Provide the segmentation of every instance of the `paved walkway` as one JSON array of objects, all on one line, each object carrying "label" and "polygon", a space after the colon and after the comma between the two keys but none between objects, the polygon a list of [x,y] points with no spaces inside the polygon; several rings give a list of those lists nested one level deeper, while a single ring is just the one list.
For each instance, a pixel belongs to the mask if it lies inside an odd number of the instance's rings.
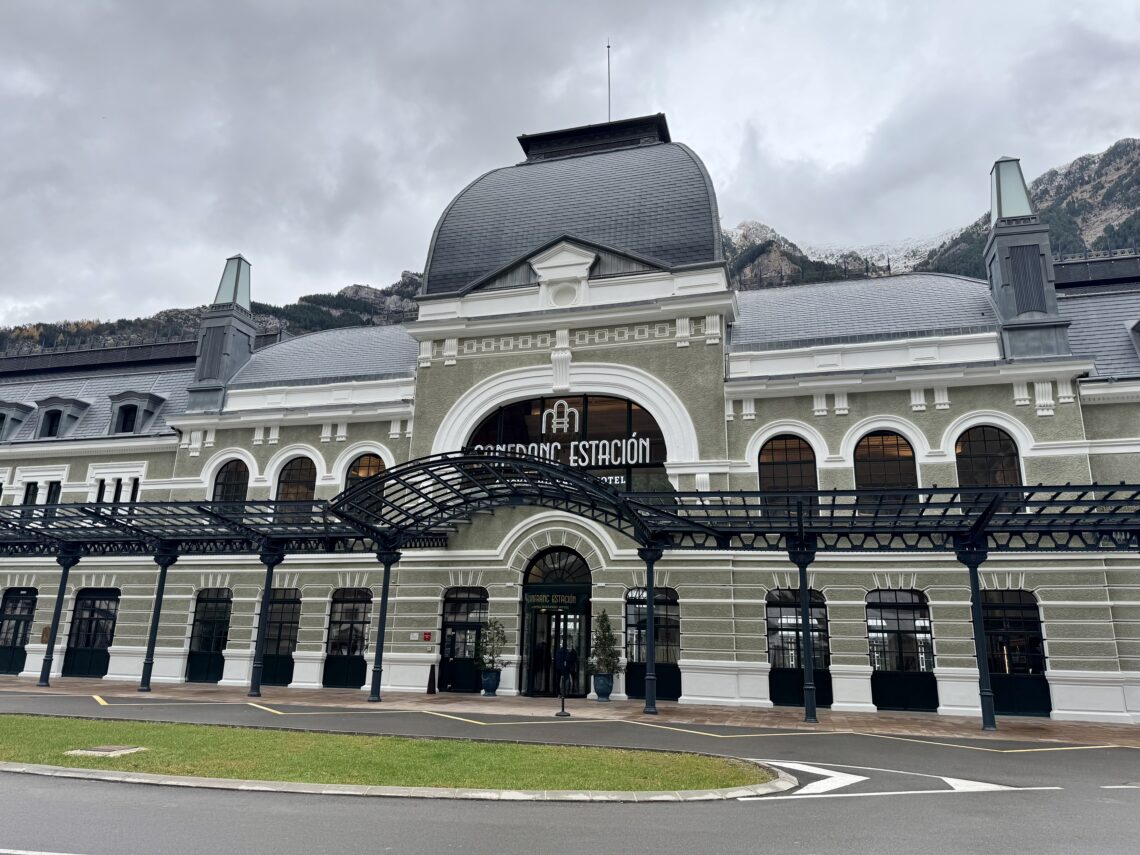
[{"label": "paved walkway", "polygon": [[[905,712],[835,713],[821,708],[818,724],[804,724],[802,708],[755,709],[658,702],[658,716],[644,716],[642,701],[615,701],[608,703],[577,699],[567,701],[567,709],[575,719],[602,720],[639,720],[646,723],[740,727],[786,731],[831,732],[854,732],[926,738],[1048,742],[1071,744],[1109,744],[1140,749],[1140,726],[1063,722],[1042,718],[999,716],[997,733],[982,732],[979,718]],[[204,684],[155,684],[150,695],[137,692],[137,683],[77,678],[55,678],[51,688],[38,688],[33,678],[0,677],[0,695],[86,696],[112,705],[129,701],[154,700],[232,704],[252,702],[271,707],[278,704],[316,708],[377,709],[377,705],[367,703],[365,691],[341,689],[306,690],[264,686],[261,699],[248,699],[245,688]],[[389,692],[384,695],[381,708],[390,711],[413,711],[463,715],[530,718],[552,716],[558,709],[558,699],[505,696],[486,698],[476,695],[439,693],[434,695]]]}]

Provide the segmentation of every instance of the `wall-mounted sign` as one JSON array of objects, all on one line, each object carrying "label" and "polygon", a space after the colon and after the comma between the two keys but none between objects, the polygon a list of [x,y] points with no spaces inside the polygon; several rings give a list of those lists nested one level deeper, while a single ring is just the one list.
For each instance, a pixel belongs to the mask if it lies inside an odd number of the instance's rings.
[{"label": "wall-mounted sign", "polygon": [[475,451],[494,451],[529,454],[587,470],[620,488],[642,490],[671,490],[665,471],[666,448],[661,430],[653,417],[636,403],[616,397],[590,395],[546,397],[527,400],[504,406],[486,418],[473,432],[468,445]]}]

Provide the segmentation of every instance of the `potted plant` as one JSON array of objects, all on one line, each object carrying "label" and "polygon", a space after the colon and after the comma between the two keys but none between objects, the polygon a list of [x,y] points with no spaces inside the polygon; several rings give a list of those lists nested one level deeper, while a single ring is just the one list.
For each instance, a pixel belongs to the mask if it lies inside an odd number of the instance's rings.
[{"label": "potted plant", "polygon": [[624,670],[617,644],[617,640],[607,612],[603,609],[596,619],[592,650],[587,669],[592,673],[595,693],[599,702],[608,702],[613,688],[613,676],[620,673]]},{"label": "potted plant", "polygon": [[504,664],[502,653],[507,643],[507,637],[502,622],[492,617],[484,626],[477,640],[475,654],[476,667],[481,673],[481,681],[484,696],[495,696],[501,677],[501,671]]}]

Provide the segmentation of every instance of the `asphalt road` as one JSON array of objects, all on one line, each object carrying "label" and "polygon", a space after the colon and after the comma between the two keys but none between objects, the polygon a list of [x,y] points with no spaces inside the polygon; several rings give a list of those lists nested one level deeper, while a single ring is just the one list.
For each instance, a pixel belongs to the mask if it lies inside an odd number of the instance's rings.
[{"label": "asphalt road", "polygon": [[1129,853],[1140,853],[1140,749],[974,740],[928,740],[853,733],[814,733],[659,723],[512,718],[289,706],[147,701],[101,705],[88,698],[0,693],[0,712],[30,712],[379,733],[694,750],[768,760],[781,764],[801,781],[800,788],[777,797],[716,803],[611,805],[403,800],[181,789],[0,774],[0,855],[15,851],[75,855],[193,853],[528,853],[582,852],[727,853],[785,852],[808,853]]}]

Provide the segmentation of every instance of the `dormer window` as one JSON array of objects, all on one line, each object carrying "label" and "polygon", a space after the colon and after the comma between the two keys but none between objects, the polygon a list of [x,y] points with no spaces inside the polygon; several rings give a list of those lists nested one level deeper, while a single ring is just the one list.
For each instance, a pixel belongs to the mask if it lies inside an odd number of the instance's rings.
[{"label": "dormer window", "polygon": [[77,399],[54,396],[36,401],[40,414],[37,438],[55,438],[68,436],[90,406],[88,402]]},{"label": "dormer window", "polygon": [[50,438],[59,436],[63,414],[61,410],[53,409],[45,412],[42,417],[39,436],[42,438]]},{"label": "dormer window", "polygon": [[30,405],[5,401],[0,401],[0,441],[9,440],[13,438],[34,408]]},{"label": "dormer window", "polygon": [[126,391],[109,396],[112,406],[112,411],[108,432],[113,435],[139,435],[146,430],[165,399],[155,394],[130,391]]}]

